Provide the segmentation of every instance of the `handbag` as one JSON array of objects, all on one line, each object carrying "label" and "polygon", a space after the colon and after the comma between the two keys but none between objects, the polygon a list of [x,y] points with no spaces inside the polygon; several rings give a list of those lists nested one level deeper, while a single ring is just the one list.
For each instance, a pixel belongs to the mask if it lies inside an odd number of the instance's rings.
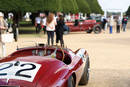
[{"label": "handbag", "polygon": [[8,30],[8,32],[13,32],[13,31],[12,27],[9,27]]},{"label": "handbag", "polygon": [[3,33],[5,34],[1,34],[1,42],[6,43],[13,42],[14,40],[14,38],[13,33]]}]

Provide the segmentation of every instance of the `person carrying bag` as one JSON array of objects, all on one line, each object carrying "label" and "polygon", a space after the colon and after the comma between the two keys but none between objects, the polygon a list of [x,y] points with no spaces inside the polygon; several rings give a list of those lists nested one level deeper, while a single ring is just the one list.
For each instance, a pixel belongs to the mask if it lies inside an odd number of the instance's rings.
[{"label": "person carrying bag", "polygon": [[12,42],[14,39],[13,33],[11,33],[7,32],[8,28],[8,24],[7,23],[4,19],[4,16],[2,12],[0,12],[0,41],[2,44],[5,43]]},{"label": "person carrying bag", "polygon": [[4,15],[1,11],[0,13],[0,42],[2,42],[2,34],[6,33],[6,31],[8,28],[8,26],[5,20],[4,19]]}]

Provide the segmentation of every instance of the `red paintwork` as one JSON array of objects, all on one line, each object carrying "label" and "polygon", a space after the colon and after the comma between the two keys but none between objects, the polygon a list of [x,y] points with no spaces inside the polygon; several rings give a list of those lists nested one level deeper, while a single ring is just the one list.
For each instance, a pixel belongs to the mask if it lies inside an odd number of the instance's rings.
[{"label": "red paintwork", "polygon": [[93,29],[94,26],[98,24],[100,24],[100,22],[96,22],[96,20],[85,20],[81,22],[78,22],[80,23],[76,26],[75,27],[74,22],[66,22],[66,24],[70,29],[71,32],[80,31],[85,31],[91,29]]},{"label": "red paintwork", "polygon": [[[9,79],[8,83],[6,83],[6,79],[0,79],[0,85],[19,85],[21,87],[68,87],[67,85],[67,81],[70,75],[75,74],[76,76],[76,87],[77,87],[79,82],[82,75],[82,73],[84,69],[83,65],[85,62],[84,63],[81,57],[75,55],[73,58],[69,51],[71,51],[73,53],[70,49],[64,49],[65,57],[65,59],[64,60],[68,62],[69,59],[70,63],[69,64],[65,64],[60,58],[62,57],[58,57],[61,50],[59,49],[58,48],[57,58],[59,59],[53,58],[46,58],[43,56],[36,56],[38,55],[32,56],[32,50],[37,50],[37,51],[46,49],[43,47],[30,47],[32,48],[27,48],[19,50],[15,52],[1,60],[0,59],[0,63],[2,62],[13,61],[17,61],[32,62],[37,63],[42,65],[35,77],[33,81],[33,82],[24,81],[24,80]],[[52,48],[46,48],[53,51],[56,48],[50,47]],[[88,56],[87,52],[86,51],[84,55],[86,55]],[[78,49],[77,51],[75,53],[77,53]]]}]

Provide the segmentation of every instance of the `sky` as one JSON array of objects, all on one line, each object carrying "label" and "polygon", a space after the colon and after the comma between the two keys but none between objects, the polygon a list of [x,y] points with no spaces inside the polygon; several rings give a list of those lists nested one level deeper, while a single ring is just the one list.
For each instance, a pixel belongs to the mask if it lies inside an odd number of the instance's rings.
[{"label": "sky", "polygon": [[[108,10],[108,9],[115,9],[115,11],[119,11],[119,9],[122,10],[124,12],[127,11],[128,7],[130,6],[130,0],[98,0],[100,5],[100,4],[103,10],[105,11],[105,10]],[[116,10],[117,8],[118,10]],[[109,11],[110,11],[110,10]],[[112,10],[111,11],[112,11]]]}]

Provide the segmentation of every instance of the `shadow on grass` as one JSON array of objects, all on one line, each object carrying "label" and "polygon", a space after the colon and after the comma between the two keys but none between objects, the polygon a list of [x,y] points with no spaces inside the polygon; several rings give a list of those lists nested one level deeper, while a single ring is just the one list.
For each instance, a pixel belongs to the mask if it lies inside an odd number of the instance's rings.
[{"label": "shadow on grass", "polygon": [[19,34],[35,34],[36,33],[35,30],[19,30]]},{"label": "shadow on grass", "polygon": [[29,35],[32,34],[36,34],[35,28],[34,24],[33,26],[31,21],[20,21],[19,34],[25,35],[23,34],[27,35],[28,33]]},{"label": "shadow on grass", "polygon": [[24,26],[20,27],[19,28],[19,34],[35,34],[36,32],[35,31],[35,27],[31,26],[25,27],[26,26],[22,27]]}]

